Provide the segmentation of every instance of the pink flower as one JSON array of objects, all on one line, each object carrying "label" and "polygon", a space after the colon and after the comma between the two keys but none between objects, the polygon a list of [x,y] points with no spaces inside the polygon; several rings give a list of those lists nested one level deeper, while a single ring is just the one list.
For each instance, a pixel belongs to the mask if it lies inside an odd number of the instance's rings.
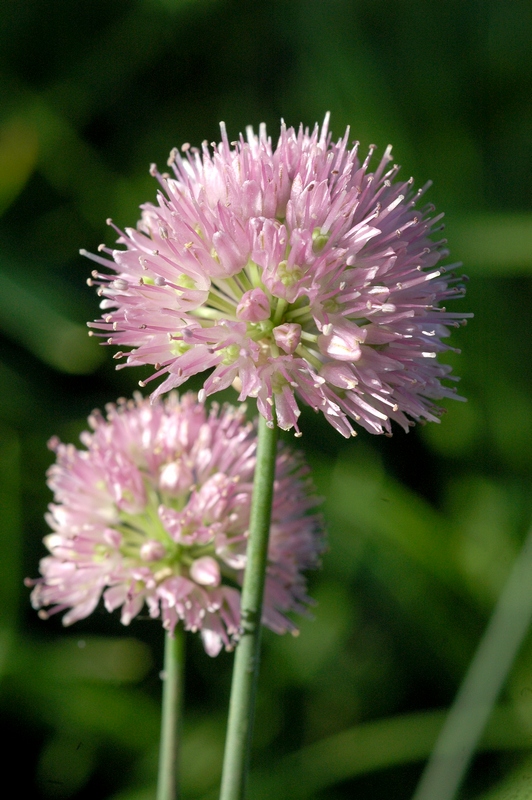
[{"label": "pink flower", "polygon": [[[152,617],[162,617],[164,628],[172,632],[180,619],[187,630],[200,631],[207,654],[215,656],[223,646],[230,649],[238,638],[240,623],[240,590],[245,564],[253,476],[256,456],[256,434],[253,426],[245,421],[244,409],[213,407],[209,414],[190,392],[179,399],[173,392],[166,401],[152,404],[141,398],[108,406],[106,419],[95,411],[89,419],[92,430],[81,435],[86,451],[53,440],[50,445],[58,457],[48,472],[48,483],[56,498],[46,518],[53,532],[44,539],[50,555],[40,561],[41,578],[26,583],[33,586],[32,603],[43,618],[67,610],[62,620],[66,626],[91,614],[102,596],[108,612],[121,606],[121,621],[127,626],[146,604]],[[321,519],[311,511],[318,502],[302,458],[280,446],[278,451],[263,617],[263,623],[278,633],[297,630],[286,612],[304,613],[309,602],[303,570],[317,567],[324,544]]]},{"label": "pink flower", "polygon": [[354,435],[352,419],[372,433],[391,432],[391,419],[407,430],[414,420],[438,420],[437,398],[457,396],[443,381],[451,378],[449,366],[437,362],[438,353],[450,349],[442,340],[470,315],[446,311],[440,304],[465,293],[460,279],[438,265],[447,254],[444,241],[429,238],[441,229],[441,215],[431,217],[434,207],[414,208],[430,184],[415,193],[412,179],[399,182],[389,146],[373,173],[368,169],[374,146],[362,164],[357,157],[358,144],[348,149],[349,130],[337,143],[332,143],[327,116],[321,130],[282,128],[275,150],[262,124],[257,137],[250,128],[245,139],[230,143],[221,124],[222,142],[210,150],[205,142],[200,151],[185,145],[183,157],[175,149],[168,160],[174,176],[151,170],[162,186],[157,205],[145,204],[137,229],[119,230],[121,249],[100,248],[108,257],[83,253],[118,275],[94,271],[90,283],[98,283],[103,317],[91,326],[100,330],[108,343],[126,347],[126,365],[155,364],[153,377],[166,376],[152,396],[157,397],[205,369],[213,370],[203,383],[202,397],[234,384],[240,398],[257,397],[260,413],[271,423],[274,413],[281,428],[298,430],[298,398],[320,412],[345,436]]}]

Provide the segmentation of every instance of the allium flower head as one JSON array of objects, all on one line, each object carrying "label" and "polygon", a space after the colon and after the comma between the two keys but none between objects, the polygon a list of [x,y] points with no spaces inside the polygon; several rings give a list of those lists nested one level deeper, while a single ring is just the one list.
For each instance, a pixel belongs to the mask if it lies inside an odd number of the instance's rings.
[{"label": "allium flower head", "polygon": [[[200,631],[206,651],[215,656],[223,646],[230,648],[238,637],[240,622],[240,587],[245,566],[252,483],[256,457],[256,434],[253,425],[245,422],[243,409],[213,407],[209,414],[191,393],[179,399],[173,392],[166,402],[151,404],[141,398],[108,406],[106,419],[96,412],[88,419],[92,430],[81,435],[85,450],[51,441],[58,460],[49,470],[48,481],[55,497],[46,519],[53,531],[44,541],[51,554],[40,561],[41,578],[27,583],[34,586],[31,602],[43,618],[67,610],[62,622],[67,626],[94,611],[102,595],[108,612],[121,606],[121,621],[128,625],[146,603],[151,617],[162,617],[164,627],[172,632],[180,619],[187,630]],[[321,519],[311,511],[317,503],[303,459],[280,446],[277,458],[263,618],[263,623],[278,633],[297,630],[286,612],[304,612],[309,601],[303,571],[317,566],[323,547]]]},{"label": "allium flower head", "polygon": [[459,278],[443,276],[445,270],[437,265],[446,254],[445,240],[435,241],[429,237],[441,229],[441,215],[431,217],[433,206],[414,207],[427,187],[415,192],[411,180],[398,181],[389,146],[374,171],[369,171],[373,145],[362,164],[357,155],[358,145],[348,146],[349,129],[340,141],[332,143],[327,116],[321,130],[286,129],[283,124],[275,150],[262,124],[258,136],[249,128],[246,137],[230,143],[221,124],[222,143],[173,151],[168,162],[173,176],[152,170],[162,187],[157,204],[145,204],[136,230],[118,231],[121,249],[100,248],[108,257],[83,253],[117,274],[92,273],[102,299],[103,318],[93,324],[110,343],[133,349],[115,354],[129,365],[155,364],[153,377],[166,376],[154,393],[154,397],[180,385],[194,374],[211,369],[200,393],[206,396],[233,384],[243,398],[256,397],[260,412],[271,424],[274,413],[281,428],[298,430],[298,398],[320,412],[345,436],[353,435],[352,419],[373,433],[391,432],[391,419],[407,429],[412,420],[437,420],[440,410],[433,401],[456,393],[442,383],[451,369],[437,362],[437,354],[450,348],[441,340],[468,315],[448,312],[439,304],[463,293]]}]

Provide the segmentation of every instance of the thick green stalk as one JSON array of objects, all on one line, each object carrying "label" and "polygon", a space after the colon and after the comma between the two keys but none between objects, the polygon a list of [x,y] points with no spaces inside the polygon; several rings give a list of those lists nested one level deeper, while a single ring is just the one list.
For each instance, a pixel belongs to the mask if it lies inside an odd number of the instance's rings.
[{"label": "thick green stalk", "polygon": [[165,647],[163,681],[162,712],[157,791],[157,800],[177,800],[179,796],[179,757],[181,733],[182,702],[184,675],[184,632],[179,624],[175,629],[175,635],[165,634]]},{"label": "thick green stalk", "polygon": [[277,439],[277,429],[268,427],[263,417],[259,415],[258,443],[250,521],[250,532],[241,601],[241,636],[235,655],[221,788],[220,800],[244,800],[251,742],[257,681],[259,668],[261,621],[275,470]]}]

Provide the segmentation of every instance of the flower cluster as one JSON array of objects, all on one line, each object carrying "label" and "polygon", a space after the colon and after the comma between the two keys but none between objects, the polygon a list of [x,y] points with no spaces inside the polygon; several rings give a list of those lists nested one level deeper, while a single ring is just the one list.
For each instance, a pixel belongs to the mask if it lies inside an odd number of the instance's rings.
[{"label": "flower cluster", "polygon": [[115,358],[126,356],[126,365],[155,365],[154,377],[167,376],[151,396],[156,397],[186,381],[191,376],[210,368],[200,398],[232,385],[240,392],[239,400],[256,397],[260,413],[270,422],[298,432],[299,409],[296,396],[326,417],[344,436],[354,435],[353,420],[372,433],[390,432],[392,419],[407,430],[413,420],[437,420],[441,410],[433,401],[456,393],[441,381],[450,377],[450,368],[436,360],[439,353],[450,348],[442,340],[469,315],[449,312],[441,304],[464,293],[460,280],[437,265],[446,254],[445,240],[435,241],[429,237],[441,229],[441,215],[431,217],[432,207],[414,207],[429,184],[415,193],[411,180],[395,181],[398,171],[388,147],[373,173],[369,167],[374,147],[361,164],[356,145],[348,147],[348,134],[333,144],[326,119],[321,130],[286,129],[283,124],[276,149],[262,126],[257,137],[250,128],[245,139],[230,143],[222,123],[220,144],[172,151],[169,161],[174,176],[151,169],[162,187],[157,204],[144,204],[137,229],[118,230],[121,249],[99,248],[105,255],[83,253],[113,272],[94,271],[90,282],[98,285],[103,315],[93,326],[111,343],[131,349],[117,352]]},{"label": "flower cluster", "polygon": [[[40,561],[41,579],[26,582],[33,586],[32,603],[42,617],[67,610],[62,622],[67,626],[94,611],[102,595],[108,612],[121,606],[121,620],[126,625],[147,605],[151,617],[162,617],[164,627],[172,633],[180,619],[187,630],[200,631],[207,654],[216,655],[223,646],[231,648],[238,637],[240,624],[240,590],[245,564],[253,476],[256,458],[256,434],[253,425],[246,423],[243,408],[213,407],[210,412],[190,393],[179,398],[173,392],[166,401],[152,404],[141,398],[108,406],[106,419],[96,411],[88,420],[93,431],[82,433],[83,451],[54,439],[50,444],[58,458],[47,474],[55,499],[46,518],[53,531],[44,541],[51,554]],[[312,510],[318,504],[302,457],[278,446],[263,618],[263,623],[278,633],[297,630],[286,612],[304,612],[309,603],[303,571],[317,566],[324,544],[321,520]]]}]

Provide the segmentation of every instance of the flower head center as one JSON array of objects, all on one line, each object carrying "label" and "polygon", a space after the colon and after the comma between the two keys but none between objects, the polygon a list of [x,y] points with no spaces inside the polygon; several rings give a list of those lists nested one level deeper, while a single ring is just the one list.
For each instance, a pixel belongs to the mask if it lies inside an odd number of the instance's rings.
[{"label": "flower head center", "polygon": [[291,265],[287,260],[282,260],[278,266],[278,275],[281,282],[287,288],[293,286],[300,281],[303,276],[302,268],[295,264]]},{"label": "flower head center", "polygon": [[[204,585],[218,585],[215,578],[218,573],[211,562],[215,560],[215,536],[219,526],[214,518],[218,515],[211,507],[217,496],[217,474],[211,478],[212,487],[203,500],[196,489],[190,465],[184,457],[178,455],[176,459],[160,467],[156,485],[145,478],[145,506],[133,512],[120,508],[114,527],[120,541],[119,546],[120,552],[133,568],[148,567],[157,582],[164,580],[171,575],[189,575],[192,566],[199,558],[203,573],[198,566],[196,572],[204,577]],[[102,544],[94,551],[98,559],[103,560],[108,557],[111,549]]]}]

